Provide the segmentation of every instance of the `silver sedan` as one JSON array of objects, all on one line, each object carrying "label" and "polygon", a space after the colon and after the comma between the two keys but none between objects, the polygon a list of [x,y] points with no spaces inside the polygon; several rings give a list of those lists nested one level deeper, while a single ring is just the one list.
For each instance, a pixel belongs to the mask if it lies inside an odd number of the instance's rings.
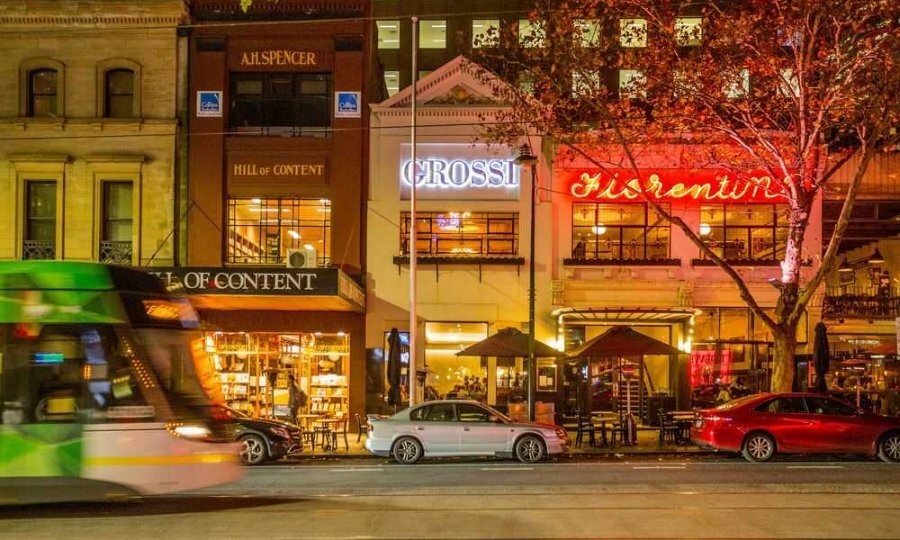
[{"label": "silver sedan", "polygon": [[497,411],[475,401],[457,400],[428,401],[388,417],[368,415],[368,435],[365,445],[367,450],[378,456],[392,457],[401,464],[413,464],[423,457],[481,456],[514,457],[525,463],[534,463],[549,455],[564,453],[569,451],[569,441],[566,431],[559,426],[524,422],[515,422]]}]

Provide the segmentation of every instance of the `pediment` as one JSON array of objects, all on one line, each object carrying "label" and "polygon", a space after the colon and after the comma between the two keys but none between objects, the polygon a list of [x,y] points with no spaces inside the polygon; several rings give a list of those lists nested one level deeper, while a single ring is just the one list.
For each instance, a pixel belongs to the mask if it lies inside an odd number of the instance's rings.
[{"label": "pediment", "polygon": [[[417,82],[417,101],[420,105],[440,107],[502,106],[501,94],[505,83],[487,70],[463,57],[459,56],[421,79]],[[412,84],[381,103],[372,107],[377,109],[409,108],[412,94]]]}]

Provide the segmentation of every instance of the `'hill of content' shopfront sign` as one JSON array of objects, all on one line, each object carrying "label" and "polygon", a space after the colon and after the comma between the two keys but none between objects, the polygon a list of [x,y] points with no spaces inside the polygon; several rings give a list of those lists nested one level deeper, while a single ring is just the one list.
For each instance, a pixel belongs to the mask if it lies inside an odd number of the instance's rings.
[{"label": "'hill of content' shopfront sign", "polygon": [[148,268],[147,271],[159,277],[169,290],[178,291],[188,294],[234,294],[257,295],[338,295],[338,272],[334,269],[223,268]]},{"label": "'hill of content' shopfront sign", "polygon": [[415,178],[417,198],[432,200],[518,200],[520,181],[520,172],[508,149],[492,149],[485,145],[451,144],[421,144],[417,146],[416,166],[412,163],[409,144],[403,144],[399,174],[402,199],[408,199]]}]

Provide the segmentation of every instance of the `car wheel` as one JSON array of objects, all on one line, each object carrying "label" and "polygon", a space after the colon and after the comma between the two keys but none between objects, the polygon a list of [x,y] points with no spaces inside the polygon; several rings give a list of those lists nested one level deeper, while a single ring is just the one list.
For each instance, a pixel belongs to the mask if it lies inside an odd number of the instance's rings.
[{"label": "car wheel", "polygon": [[900,462],[900,432],[892,432],[883,437],[878,447],[878,456],[882,461],[894,463]]},{"label": "car wheel", "polygon": [[525,435],[516,442],[514,449],[515,455],[518,460],[523,463],[535,463],[543,459],[545,451],[543,443],[540,438],[534,435]]},{"label": "car wheel", "polygon": [[411,437],[403,437],[396,441],[392,451],[394,459],[400,464],[409,465],[416,463],[422,457],[423,451],[423,447],[419,441]]},{"label": "car wheel", "polygon": [[267,457],[265,442],[259,435],[248,435],[240,439],[241,446],[240,449],[240,457],[243,463],[247,465],[258,465],[264,462]]},{"label": "car wheel", "polygon": [[742,454],[747,461],[756,462],[762,462],[767,461],[773,457],[775,453],[775,443],[773,438],[769,435],[765,433],[753,433],[745,439],[742,449]]}]

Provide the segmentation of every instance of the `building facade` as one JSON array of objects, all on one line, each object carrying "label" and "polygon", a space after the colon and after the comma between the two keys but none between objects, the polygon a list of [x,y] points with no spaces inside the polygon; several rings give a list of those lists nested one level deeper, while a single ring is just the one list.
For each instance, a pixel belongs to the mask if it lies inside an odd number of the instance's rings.
[{"label": "building facade", "polygon": [[95,260],[138,266],[169,265],[176,263],[175,179],[179,170],[176,150],[179,134],[179,70],[186,55],[185,43],[177,37],[177,27],[188,19],[182,0],[151,0],[136,7],[130,2],[86,1],[60,7],[57,3],[32,1],[5,3],[0,9],[0,52],[4,60],[0,65],[0,191],[0,259],[42,259]]},{"label": "building facade", "polygon": [[344,418],[363,411],[365,293],[359,283],[364,273],[365,222],[361,208],[367,180],[367,114],[370,42],[368,2],[350,1],[310,2],[306,1],[255,2],[245,14],[237,4],[198,0],[191,4],[189,93],[190,97],[189,186],[186,209],[187,266],[160,271],[163,278],[188,291],[209,325],[205,345],[220,375],[227,403],[238,409],[259,416],[288,417],[290,375],[308,397],[300,414],[332,414]]}]

